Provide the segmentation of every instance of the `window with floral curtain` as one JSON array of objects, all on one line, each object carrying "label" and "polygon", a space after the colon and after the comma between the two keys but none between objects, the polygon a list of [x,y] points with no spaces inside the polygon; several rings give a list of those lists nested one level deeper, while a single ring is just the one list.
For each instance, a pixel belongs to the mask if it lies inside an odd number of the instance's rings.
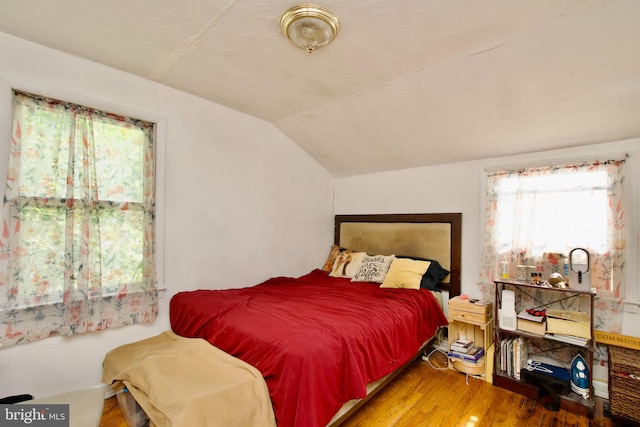
[{"label": "window with floral curtain", "polygon": [[154,124],[40,96],[13,91],[13,122],[7,182],[2,209],[2,222],[0,240],[0,343],[5,346],[34,341],[51,336],[64,336],[153,320],[158,316],[154,240],[155,179]]},{"label": "window with floral curtain", "polygon": [[587,164],[555,166],[518,170],[498,171],[489,173],[487,177],[485,236],[482,253],[480,286],[485,297],[493,299],[493,280],[499,277],[499,262],[507,265],[509,278],[517,278],[516,265],[529,265],[542,272],[545,279],[552,272],[558,272],[566,277],[565,264],[570,251],[575,248],[583,248],[589,251],[591,284],[597,291],[594,325],[596,329],[620,333],[622,326],[622,303],[625,279],[624,271],[626,239],[625,219],[624,174],[625,159],[613,161],[599,161]]}]

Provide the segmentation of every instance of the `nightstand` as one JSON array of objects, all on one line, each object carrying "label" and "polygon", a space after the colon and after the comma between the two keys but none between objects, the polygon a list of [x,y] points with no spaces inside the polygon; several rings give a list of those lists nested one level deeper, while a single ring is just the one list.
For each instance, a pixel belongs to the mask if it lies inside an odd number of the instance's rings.
[{"label": "nightstand", "polygon": [[486,381],[492,384],[494,355],[493,334],[493,308],[491,303],[484,305],[479,305],[472,303],[467,299],[463,299],[459,297],[454,297],[448,301],[448,336],[449,348],[454,341],[463,338],[473,341],[473,345],[484,349],[484,355],[474,362],[465,360],[455,357],[448,357],[448,368],[461,372],[482,377]]}]

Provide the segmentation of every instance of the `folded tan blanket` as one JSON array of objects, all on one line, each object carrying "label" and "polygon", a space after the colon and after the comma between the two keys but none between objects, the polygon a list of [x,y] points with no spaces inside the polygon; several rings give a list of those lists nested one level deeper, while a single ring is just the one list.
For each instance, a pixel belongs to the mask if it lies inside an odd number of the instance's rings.
[{"label": "folded tan blanket", "polygon": [[266,383],[257,369],[213,346],[203,339],[181,337],[168,330],[158,336],[118,347],[107,354],[103,363],[103,382],[116,388],[121,380],[156,426],[225,426],[254,426],[259,427],[276,426],[275,419]]}]

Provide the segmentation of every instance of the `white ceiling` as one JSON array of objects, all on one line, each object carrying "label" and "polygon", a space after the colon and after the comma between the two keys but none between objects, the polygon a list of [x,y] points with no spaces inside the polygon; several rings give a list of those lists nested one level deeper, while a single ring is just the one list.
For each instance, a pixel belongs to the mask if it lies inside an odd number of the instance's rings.
[{"label": "white ceiling", "polygon": [[311,54],[293,47],[279,31],[280,14],[296,2],[288,0],[5,0],[0,2],[0,31],[154,80],[271,122],[337,177],[516,154],[624,139],[640,136],[640,0],[322,0],[319,4],[334,10],[341,22],[341,32],[332,44]]}]

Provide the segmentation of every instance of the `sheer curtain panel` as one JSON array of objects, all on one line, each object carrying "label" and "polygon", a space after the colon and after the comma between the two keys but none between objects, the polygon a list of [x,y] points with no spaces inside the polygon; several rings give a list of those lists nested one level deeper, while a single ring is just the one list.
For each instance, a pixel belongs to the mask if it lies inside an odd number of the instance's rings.
[{"label": "sheer curtain panel", "polygon": [[153,320],[158,316],[154,243],[155,191],[154,124],[40,96],[14,91],[13,104],[13,121],[7,182],[2,209],[2,223],[0,239],[0,343],[5,346],[29,342],[52,336],[64,336]]}]

